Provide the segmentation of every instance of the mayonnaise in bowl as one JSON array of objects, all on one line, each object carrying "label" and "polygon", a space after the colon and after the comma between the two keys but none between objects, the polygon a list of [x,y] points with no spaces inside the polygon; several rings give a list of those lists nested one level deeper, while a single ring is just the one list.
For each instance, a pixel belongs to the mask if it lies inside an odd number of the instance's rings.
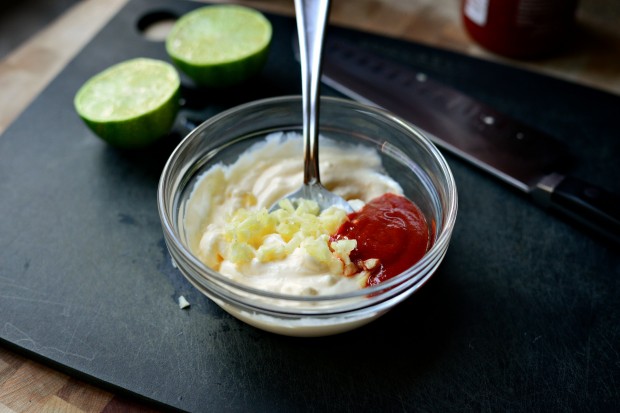
[{"label": "mayonnaise in bowl", "polygon": [[[456,211],[456,191],[447,165],[435,147],[418,131],[384,111],[337,98],[323,98],[322,110],[320,166],[322,182],[328,189],[348,200],[356,211],[348,215],[343,211],[318,211],[303,202],[268,212],[270,205],[301,186],[303,170],[302,143],[300,135],[301,102],[298,97],[283,97],[248,103],[216,116],[197,128],[175,150],[164,169],[158,192],[158,203],[167,246],[180,271],[197,288],[232,315],[247,323],[262,329],[288,335],[311,336],[334,334],[356,328],[374,319],[411,294],[431,276],[445,254]],[[426,222],[419,233],[423,238],[415,263],[401,260],[409,255],[408,236],[398,232],[409,223]]]}]

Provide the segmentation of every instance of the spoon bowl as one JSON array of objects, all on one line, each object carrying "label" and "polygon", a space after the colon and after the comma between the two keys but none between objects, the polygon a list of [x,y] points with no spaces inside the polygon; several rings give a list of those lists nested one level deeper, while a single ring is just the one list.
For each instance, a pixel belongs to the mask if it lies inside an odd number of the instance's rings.
[{"label": "spoon bowl", "polygon": [[[353,212],[353,209],[345,199],[335,194],[327,189],[320,183],[304,184],[296,191],[287,195],[284,199],[289,199],[294,205],[301,199],[311,200],[317,203],[321,211],[333,206],[338,207],[346,211],[348,214]],[[279,208],[279,200],[270,208],[269,213]]]}]

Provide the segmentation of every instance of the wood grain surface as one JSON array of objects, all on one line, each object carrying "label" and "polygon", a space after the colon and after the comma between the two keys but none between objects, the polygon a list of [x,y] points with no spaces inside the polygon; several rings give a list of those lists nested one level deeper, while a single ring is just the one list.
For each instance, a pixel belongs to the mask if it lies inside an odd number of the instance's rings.
[{"label": "wood grain surface", "polygon": [[[503,58],[492,54],[472,42],[463,29],[460,21],[459,0],[332,0],[331,22],[339,25],[419,42],[547,74],[620,95],[620,2],[616,0],[582,0],[578,12],[578,25],[569,49],[556,55],[533,61],[520,61]],[[63,68],[128,0],[82,0],[42,30],[27,40],[0,62],[0,134],[4,131],[10,124]],[[157,411],[157,408],[141,401],[87,384],[0,345],[0,413],[35,412],[82,412]],[[270,12],[293,15],[293,0],[246,0],[236,2]]]}]

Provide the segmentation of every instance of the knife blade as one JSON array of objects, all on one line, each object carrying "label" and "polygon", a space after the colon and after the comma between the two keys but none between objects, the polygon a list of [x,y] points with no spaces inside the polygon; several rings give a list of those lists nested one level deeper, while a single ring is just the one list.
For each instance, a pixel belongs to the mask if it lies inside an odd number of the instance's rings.
[{"label": "knife blade", "polygon": [[564,173],[570,164],[570,153],[564,145],[552,137],[504,114],[450,87],[408,67],[363,49],[345,40],[328,36],[325,43],[322,67],[322,82],[352,99],[388,110],[422,130],[436,145],[462,158],[531,196],[539,205],[552,208],[569,217],[575,219],[615,242],[620,244],[620,196]]}]

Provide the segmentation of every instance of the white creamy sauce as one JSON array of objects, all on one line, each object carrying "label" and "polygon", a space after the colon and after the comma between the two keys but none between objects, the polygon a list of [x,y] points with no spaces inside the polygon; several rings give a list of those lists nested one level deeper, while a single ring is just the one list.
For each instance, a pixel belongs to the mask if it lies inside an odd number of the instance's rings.
[{"label": "white creamy sauce", "polygon": [[[298,133],[274,133],[244,153],[231,165],[217,164],[204,173],[199,179],[186,205],[184,227],[191,251],[210,267],[241,284],[278,293],[297,295],[319,295],[343,293],[361,288],[359,279],[330,273],[328,268],[308,255],[300,247],[281,261],[261,262],[255,257],[251,262],[239,265],[223,259],[218,252],[228,247],[222,235],[229,216],[240,208],[270,208],[272,204],[301,186],[303,177],[302,140]],[[365,203],[388,192],[402,194],[402,189],[398,183],[383,173],[380,156],[374,148],[358,145],[341,145],[327,139],[322,139],[320,149],[320,169],[322,182],[328,189],[350,201],[354,207],[359,208]],[[247,206],[248,198],[252,198],[252,207]],[[283,242],[276,238],[268,242]]]}]

